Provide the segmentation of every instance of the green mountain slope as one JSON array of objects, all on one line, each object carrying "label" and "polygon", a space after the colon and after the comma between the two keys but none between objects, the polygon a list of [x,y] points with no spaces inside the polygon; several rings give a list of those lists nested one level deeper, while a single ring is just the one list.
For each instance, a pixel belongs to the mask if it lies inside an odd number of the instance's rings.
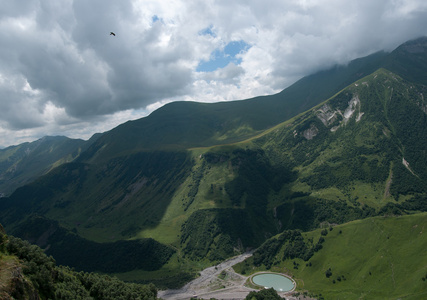
[{"label": "green mountain slope", "polygon": [[[403,80],[391,72],[382,69],[355,83],[328,101],[316,107],[309,112],[257,140],[267,151],[274,150],[278,143],[285,149],[281,154],[283,159],[288,159],[298,167],[300,188],[304,191],[333,192],[328,188],[338,188],[349,201],[356,197],[362,202],[373,206],[383,204],[390,196],[397,200],[401,194],[426,192],[426,150],[427,123],[425,108],[427,103],[423,96],[426,91],[424,86],[417,86]],[[363,190],[359,188],[366,184],[377,184],[381,183],[380,190],[371,200],[364,201]]]},{"label": "green mountain slope", "polygon": [[89,273],[77,272],[67,267],[60,266],[56,266],[55,261],[52,257],[48,257],[40,248],[12,236],[6,236],[0,224],[0,295],[1,299],[61,299],[65,300],[86,299],[142,299],[151,300],[157,299],[157,289],[152,285],[144,285],[125,283],[120,281],[116,278]]},{"label": "green mountain slope", "polygon": [[47,136],[34,142],[21,144],[16,146],[11,146],[4,149],[0,149],[0,193],[6,196],[12,193],[18,187],[28,183],[40,176],[45,174],[55,167],[61,164],[72,161],[82,152],[95,140],[97,136],[86,142],[78,139],[71,139],[61,136],[51,137]]},{"label": "green mountain slope", "polygon": [[[165,280],[163,284],[176,285],[179,278],[189,278],[199,268],[261,244],[268,238],[288,229],[312,230],[326,223],[340,224],[353,220],[392,213],[403,214],[426,210],[425,197],[427,188],[426,147],[427,125],[425,92],[427,88],[419,82],[412,82],[385,69],[378,69],[349,85],[322,103],[273,127],[262,121],[269,119],[267,114],[258,119],[251,115],[253,100],[230,103],[237,106],[249,103],[245,116],[253,122],[250,130],[243,133],[243,127],[232,126],[232,111],[211,108],[232,107],[224,104],[177,103],[168,105],[146,118],[124,124],[103,135],[73,162],[61,165],[32,183],[18,189],[8,198],[0,200],[0,220],[11,233],[39,242],[46,230],[27,230],[35,214],[50,222],[57,221],[66,234],[50,241],[47,253],[67,244],[69,238],[78,236],[86,242],[109,243],[131,239],[153,239],[161,249],[172,248],[177,251],[161,263],[161,267],[153,272],[142,264],[139,270],[119,270],[119,275],[132,280]],[[343,68],[312,79],[312,87],[317,86],[349,69]],[[357,74],[351,72],[330,86],[336,88]],[[372,67],[385,58],[379,53],[378,60],[373,57]],[[322,90],[327,94],[333,90],[329,87]],[[244,135],[251,137],[239,142]],[[221,145],[208,146],[215,141]],[[220,123],[228,118],[231,123]],[[215,114],[224,118],[214,119]],[[229,138],[223,138],[226,131]]]},{"label": "green mountain slope", "polygon": [[412,82],[427,85],[427,79],[425,75],[425,68],[427,64],[427,59],[425,53],[427,50],[427,37],[423,37],[404,43],[396,49],[384,60],[383,67],[399,75],[405,79]]},{"label": "green mountain slope", "polygon": [[[326,299],[423,299],[427,296],[427,257],[423,254],[427,246],[427,239],[424,232],[427,227],[427,213],[411,215],[398,217],[383,217],[369,218],[310,232],[306,232],[293,239],[286,232],[268,241],[259,248],[252,258],[235,267],[235,269],[247,274],[266,269],[266,264],[271,271],[284,272],[292,276],[297,282],[297,292],[320,296]],[[301,259],[299,254],[307,249],[316,247],[320,238],[320,246],[309,259]]]},{"label": "green mountain slope", "polygon": [[[151,238],[179,249],[165,268],[177,268],[181,263],[218,261],[242,251],[248,247],[257,247],[268,237],[287,229],[313,229],[324,223],[340,223],[385,213],[425,210],[426,177],[425,139],[427,128],[424,97],[425,87],[412,84],[386,70],[381,69],[349,86],[332,98],[307,112],[273,128],[256,138],[232,145],[193,149],[186,151],[151,151],[135,153],[98,163],[71,163],[60,166],[32,184],[19,189],[9,198],[1,201],[1,219],[11,231],[21,236],[26,232],[26,216],[36,213],[60,222],[62,226],[89,240],[106,242],[130,238]],[[33,232],[33,236],[26,236],[36,240],[43,232]],[[64,240],[58,239],[57,244],[67,244]]]},{"label": "green mountain slope", "polygon": [[279,93],[274,95],[258,97],[242,101],[221,102],[212,104],[191,102],[174,102],[166,105],[145,118],[125,123],[105,134],[84,155],[81,159],[86,161],[103,160],[125,153],[150,149],[170,149],[196,147],[203,147],[241,141],[259,133],[313,107],[341,90],[353,82],[372,73],[382,67],[390,70],[408,81],[416,83],[427,84],[424,74],[427,67],[427,38],[421,38],[404,44],[391,53],[379,52],[363,58],[357,59],[344,66],[339,66],[307,76]]},{"label": "green mountain slope", "polygon": [[108,159],[115,156],[130,152],[151,149],[170,149],[209,146],[241,141],[255,135],[308,109],[331,96],[352,82],[371,73],[380,67],[387,54],[380,52],[354,61],[345,66],[337,66],[329,70],[320,72],[303,78],[278,94],[253,98],[247,100],[215,103],[175,102],[166,105],[155,111],[147,117],[134,121],[127,122],[117,127],[105,134],[79,159],[86,161],[95,161]]},{"label": "green mountain slope", "polygon": [[[60,220],[67,228],[77,230],[87,238],[98,241],[113,241],[124,238],[129,238],[143,228],[150,228],[158,224],[170,203],[171,196],[182,183],[191,171],[192,161],[186,152],[142,152],[114,159],[105,164],[95,164],[71,163],[62,165],[30,184],[20,188],[8,198],[4,198],[0,206],[9,208],[4,211],[2,220],[5,224],[9,224],[24,220],[22,216],[33,214],[39,214],[56,220]],[[106,222],[111,225],[105,227]]]}]

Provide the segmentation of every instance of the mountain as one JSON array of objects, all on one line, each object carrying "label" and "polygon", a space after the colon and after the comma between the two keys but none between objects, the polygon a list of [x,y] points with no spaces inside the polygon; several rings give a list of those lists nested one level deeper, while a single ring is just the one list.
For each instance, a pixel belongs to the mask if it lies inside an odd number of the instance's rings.
[{"label": "mountain", "polygon": [[105,134],[82,156],[80,160],[94,162],[99,159],[106,159],[123,154],[144,150],[161,149],[184,149],[196,147],[206,147],[221,144],[233,143],[249,138],[290,118],[309,109],[332,96],[350,84],[359,79],[370,74],[380,68],[384,68],[392,71],[408,81],[421,84],[427,84],[424,74],[427,67],[426,51],[427,47],[427,36],[405,43],[390,53],[380,52],[354,60],[345,66],[336,66],[328,70],[318,72],[303,78],[281,92],[274,95],[258,97],[241,101],[222,102],[216,103],[176,102],[170,103],[153,112],[149,117],[124,123]]},{"label": "mountain", "polygon": [[249,138],[308,109],[330,97],[352,82],[377,70],[388,55],[382,51],[363,58],[357,59],[344,66],[338,66],[303,78],[278,94],[237,101],[213,103],[181,102],[169,103],[155,111],[147,117],[122,124],[105,134],[82,156],[81,160],[94,162],[99,159],[108,159],[115,156],[142,150],[163,149],[185,149],[193,147],[203,147],[236,142]]},{"label": "mountain", "polygon": [[427,64],[427,60],[425,53],[427,50],[427,37],[422,37],[405,43],[401,45],[390,54],[383,62],[383,67],[393,72],[398,74],[402,77],[411,82],[427,85],[427,79],[425,75],[425,68]]},{"label": "mountain", "polygon": [[[324,224],[338,224],[380,215],[418,213],[426,210],[427,174],[427,117],[426,86],[416,73],[427,69],[425,38],[402,45],[391,53],[380,53],[352,62],[348,67],[339,67],[307,77],[277,95],[235,102],[210,104],[183,102],[169,104],[142,119],[125,123],[102,135],[73,161],[59,166],[0,201],[0,220],[12,234],[37,242],[62,263],[79,260],[81,270],[88,266],[95,270],[114,268],[114,259],[94,263],[93,255],[75,254],[68,246],[72,240],[96,253],[124,253],[138,242],[163,254],[154,268],[147,264],[134,269],[132,265],[111,271],[122,278],[144,282],[150,281],[161,287],[177,286],[195,275],[201,268],[260,245],[267,239],[285,230],[313,230]],[[407,61],[413,62],[403,69]]]},{"label": "mountain", "polygon": [[95,140],[99,135],[95,135],[91,140],[85,141],[78,139],[72,139],[62,136],[47,136],[30,143],[25,143],[15,146],[11,146],[4,149],[0,149],[0,195],[5,196],[10,194],[18,187],[28,183],[40,176],[45,174],[55,167],[67,162],[71,162]]}]

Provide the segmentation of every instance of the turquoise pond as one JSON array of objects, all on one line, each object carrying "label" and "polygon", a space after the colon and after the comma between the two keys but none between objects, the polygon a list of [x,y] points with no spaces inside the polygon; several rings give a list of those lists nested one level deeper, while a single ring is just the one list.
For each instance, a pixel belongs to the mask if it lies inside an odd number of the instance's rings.
[{"label": "turquoise pond", "polygon": [[292,280],[285,276],[278,274],[268,273],[264,273],[262,274],[256,275],[252,277],[252,281],[257,285],[262,286],[268,288],[273,288],[277,291],[284,291],[282,292],[291,291],[294,287],[294,283]]}]

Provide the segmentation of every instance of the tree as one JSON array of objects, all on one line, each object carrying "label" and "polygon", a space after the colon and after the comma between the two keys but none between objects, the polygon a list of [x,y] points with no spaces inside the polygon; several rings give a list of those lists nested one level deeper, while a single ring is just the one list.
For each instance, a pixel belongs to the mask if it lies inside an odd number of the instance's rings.
[{"label": "tree", "polygon": [[246,300],[276,300],[282,299],[273,288],[269,288],[271,289],[264,289],[257,292],[253,291],[249,293],[245,299]]}]

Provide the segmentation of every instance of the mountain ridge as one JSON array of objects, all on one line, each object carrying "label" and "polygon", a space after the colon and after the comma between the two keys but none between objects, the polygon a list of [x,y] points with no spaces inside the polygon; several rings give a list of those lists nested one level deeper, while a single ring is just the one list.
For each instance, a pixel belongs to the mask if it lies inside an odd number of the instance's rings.
[{"label": "mountain ridge", "polygon": [[[423,195],[427,192],[426,140],[427,132],[426,102],[424,98],[427,88],[421,81],[413,82],[384,68],[378,68],[303,111],[275,126],[258,131],[255,138],[253,129],[229,139],[222,139],[223,145],[204,143],[214,134],[212,130],[206,135],[174,144],[145,146],[135,139],[143,133],[138,131],[138,122],[154,125],[151,121],[174,115],[174,107],[182,108],[189,118],[194,111],[184,108],[197,107],[201,121],[209,128],[215,117],[206,123],[202,111],[215,105],[187,103],[171,104],[141,120],[129,122],[103,135],[73,162],[61,165],[31,184],[19,188],[11,196],[0,201],[0,221],[13,233],[26,226],[33,213],[48,219],[59,221],[65,229],[91,241],[103,242],[130,239],[150,238],[178,250],[156,273],[134,273],[133,280],[169,277],[179,270],[191,275],[202,265],[208,265],[250,248],[255,248],[268,238],[284,230],[312,230],[325,223],[339,224],[358,219],[397,212],[408,213],[425,210]],[[192,124],[183,117],[183,126],[177,126],[168,134],[177,140],[184,135],[177,135],[178,130]],[[172,140],[162,135],[155,133],[160,136],[154,143]],[[217,104],[217,114],[223,113],[224,104]],[[190,128],[188,136],[205,127]],[[249,133],[250,139],[235,138]],[[188,149],[200,142],[204,147]],[[238,107],[245,101],[232,103]],[[378,54],[382,63],[385,56]],[[170,118],[168,126],[175,124]],[[419,68],[427,66],[418,63]]]},{"label": "mountain ridge", "polygon": [[[149,150],[155,148],[163,149],[180,147],[184,148],[211,146],[219,144],[241,141],[255,135],[304,111],[323,100],[330,97],[353,81],[376,70],[380,65],[387,53],[379,52],[363,58],[354,60],[346,66],[336,66],[326,71],[322,71],[305,77],[295,83],[278,94],[267,96],[261,96],[249,99],[214,103],[206,103],[182,101],[169,103],[155,111],[148,116],[134,121],[129,121],[108,132],[79,159],[92,161],[90,155],[94,155],[98,150],[104,152],[111,153],[125,153],[130,149]],[[111,146],[111,151],[107,150]]]},{"label": "mountain ridge", "polygon": [[93,145],[81,159],[91,161],[91,155],[95,155],[98,150],[104,153],[107,158],[120,153],[125,153],[132,149],[146,150],[158,148],[164,149],[180,147],[185,148],[213,146],[217,144],[231,143],[244,140],[278,124],[294,116],[307,110],[337,93],[351,83],[373,72],[382,67],[388,69],[409,80],[413,81],[420,77],[419,83],[427,84],[422,75],[427,65],[425,54],[427,50],[427,38],[423,37],[405,43],[389,53],[382,51],[354,60],[343,66],[335,66],[327,70],[318,72],[304,77],[282,91],[274,95],[254,97],[250,99],[215,103],[206,103],[182,101],[169,103],[153,112],[149,116],[122,124],[107,133]]},{"label": "mountain ridge", "polygon": [[63,136],[46,136],[35,141],[8,147],[0,150],[0,192],[5,196],[9,195],[18,187],[30,182],[40,176],[47,173],[52,169],[61,164],[72,161],[77,157],[95,140],[98,135],[96,135],[86,142],[80,139],[73,139]]},{"label": "mountain ridge", "polygon": [[[385,87],[383,83],[404,84],[400,91],[407,89],[404,82],[389,71],[379,70],[358,82],[322,104],[254,140],[230,146],[219,146],[209,149],[197,150],[190,156],[181,152],[181,159],[176,161],[178,152],[173,153],[149,152],[129,155],[124,159],[113,159],[107,164],[72,163],[63,166],[50,175],[51,181],[46,181],[47,177],[31,186],[19,189],[10,198],[9,214],[13,212],[12,207],[31,209],[33,213],[38,211],[49,217],[59,218],[70,225],[80,223],[85,209],[89,218],[109,218],[118,225],[123,217],[124,207],[130,205],[127,215],[129,227],[117,226],[116,234],[127,232],[134,236],[141,229],[156,228],[168,214],[171,223],[182,214],[195,217],[199,214],[208,213],[202,218],[210,220],[206,227],[217,226],[224,239],[230,241],[238,239],[238,235],[232,233],[236,226],[225,223],[221,217],[226,211],[217,210],[222,207],[244,212],[237,220],[253,219],[263,211],[265,221],[257,224],[245,225],[251,236],[243,246],[255,246],[263,239],[254,237],[255,231],[265,235],[277,233],[274,223],[283,224],[278,228],[294,228],[309,229],[326,220],[333,222],[336,216],[338,222],[375,214],[375,210],[390,202],[395,202],[401,192],[398,182],[413,182],[403,189],[404,194],[425,192],[424,164],[416,165],[410,157],[416,157],[420,152],[405,156],[422,180],[420,186],[402,163],[401,140],[392,141],[390,136],[402,134],[378,124],[377,106],[382,102],[366,102],[364,95],[371,92],[375,82],[380,89],[377,94],[396,92],[396,87]],[[157,220],[153,219],[154,206],[147,211],[151,216],[145,225],[130,215],[135,209],[132,203],[145,206],[150,202],[141,202],[141,195],[156,195],[161,190],[173,192],[165,198],[174,209],[173,213],[165,210]],[[197,222],[191,223],[183,229],[181,241],[171,242],[184,249],[190,255],[199,256],[192,245],[193,239],[207,241],[201,253],[216,253],[221,242],[213,248],[211,236],[199,237]],[[350,190],[355,179],[361,185],[371,182],[376,186],[383,185],[392,168],[395,183],[391,185],[389,199],[383,203],[383,191],[376,192],[373,198],[357,200],[362,194]],[[318,219],[316,210],[328,208],[338,198],[343,198],[336,210],[347,211],[348,217],[339,217],[336,212],[330,211],[332,218]],[[79,226],[71,225],[86,238],[102,233],[86,221]],[[337,156],[327,157],[334,151],[355,153],[351,163],[337,161]],[[361,113],[346,116],[345,110],[354,105],[354,111],[367,104],[372,106],[369,110],[363,109],[360,121],[356,121]],[[382,141],[391,154],[381,154],[369,145],[374,141]],[[319,114],[319,107],[323,107],[323,112],[338,116],[325,124]],[[334,146],[344,139],[349,143],[352,139],[362,144],[341,148]],[[8,224],[22,214],[18,209],[18,214],[3,215],[2,220]],[[360,122],[369,120],[377,127],[376,131],[359,126]],[[164,183],[160,184],[159,165],[161,161],[164,165]],[[355,140],[352,126],[360,127],[355,133],[364,135],[364,140]],[[330,196],[323,194],[336,186],[343,191]],[[171,173],[173,160],[183,173]],[[182,179],[171,186],[169,178],[176,178],[177,174]],[[107,181],[110,188],[96,196],[101,187],[105,189]],[[68,217],[73,206],[77,219]],[[94,180],[98,181],[99,188],[91,191]],[[159,198],[152,198],[157,200],[150,205],[160,205]],[[360,101],[354,104],[356,90]],[[294,181],[292,191],[285,187]],[[91,206],[81,209],[88,201],[92,202]],[[271,208],[276,211],[276,217],[272,219]],[[306,220],[303,224],[298,218],[304,215]],[[381,99],[390,99],[390,95],[384,94]],[[131,164],[138,167],[129,173]],[[121,213],[115,219],[111,219],[117,211]],[[359,201],[365,210],[357,208]],[[274,197],[278,197],[279,203],[274,204]],[[221,233],[224,229],[230,232],[225,235]],[[425,135],[426,125],[420,134]],[[277,147],[289,150],[280,152]],[[112,198],[108,200],[104,197],[110,194]],[[420,114],[426,114],[417,106]],[[60,177],[64,185],[58,185]],[[415,98],[410,98],[416,107]],[[319,164],[319,159],[328,163]],[[298,167],[292,171],[291,165]],[[59,192],[61,200],[55,195]],[[94,206],[96,198],[99,204]],[[341,114],[333,113],[342,110]],[[383,119],[386,125],[389,120]],[[44,213],[49,206],[48,214]]]}]

